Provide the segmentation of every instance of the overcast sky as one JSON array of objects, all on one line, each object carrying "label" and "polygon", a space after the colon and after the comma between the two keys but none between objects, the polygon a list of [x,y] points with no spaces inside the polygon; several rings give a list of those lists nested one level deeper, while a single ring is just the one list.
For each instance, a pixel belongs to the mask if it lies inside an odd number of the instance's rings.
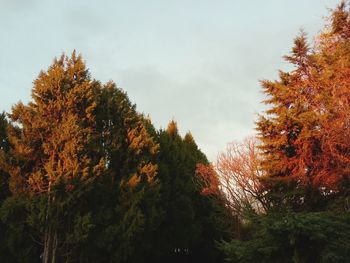
[{"label": "overcast sky", "polygon": [[278,69],[287,69],[288,65],[283,61],[282,56],[288,54],[292,46],[293,40],[301,28],[308,32],[311,40],[322,28],[329,8],[334,8],[339,1],[335,0],[156,0],[95,1],[79,0],[55,1],[51,0],[0,0],[0,110],[9,111],[12,105],[20,100],[28,103],[33,82],[40,70],[47,69],[55,56],[59,56],[62,52],[71,53],[74,48],[81,53],[93,77],[104,82],[112,79],[120,87],[125,90],[139,111],[149,115],[157,128],[166,127],[169,120],[175,119],[182,134],[191,131],[198,145],[213,161],[217,153],[225,148],[226,143],[254,134],[254,122],[258,113],[263,110],[261,89],[259,79],[276,79]]}]

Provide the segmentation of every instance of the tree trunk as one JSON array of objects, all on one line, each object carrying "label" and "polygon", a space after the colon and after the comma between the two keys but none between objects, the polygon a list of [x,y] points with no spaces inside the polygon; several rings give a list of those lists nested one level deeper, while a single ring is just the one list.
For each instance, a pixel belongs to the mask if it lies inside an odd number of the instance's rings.
[{"label": "tree trunk", "polygon": [[51,263],[55,263],[56,261],[57,255],[56,257],[57,253],[58,239],[57,235],[57,231],[55,229],[53,237],[52,252],[52,256]]},{"label": "tree trunk", "polygon": [[56,263],[57,255],[57,248],[58,244],[57,231],[53,231],[51,227],[52,226],[49,226],[45,235],[44,249],[42,261],[44,263]]},{"label": "tree trunk", "polygon": [[50,233],[51,231],[50,227],[47,227],[46,232],[45,230],[44,245],[43,257],[42,260],[43,258],[43,263],[48,263],[49,261],[49,254],[50,248],[49,248],[51,241],[51,237]]},{"label": "tree trunk", "polygon": [[57,253],[58,239],[57,234],[57,230],[53,228],[51,217],[52,217],[51,212],[51,204],[54,200],[54,197],[51,197],[50,192],[50,182],[49,184],[48,199],[46,215],[46,228],[44,236],[44,248],[42,260],[43,263],[55,263],[56,261]]}]

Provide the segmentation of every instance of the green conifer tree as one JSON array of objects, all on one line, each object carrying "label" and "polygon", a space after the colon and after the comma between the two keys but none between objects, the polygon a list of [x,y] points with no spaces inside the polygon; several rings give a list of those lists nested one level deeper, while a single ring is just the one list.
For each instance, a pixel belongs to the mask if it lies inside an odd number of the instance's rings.
[{"label": "green conifer tree", "polygon": [[126,94],[113,83],[109,82],[99,90],[95,113],[97,124],[98,137],[95,156],[103,156],[105,163],[105,168],[103,173],[98,179],[88,198],[90,201],[87,205],[90,210],[94,227],[91,233],[77,254],[84,255],[86,261],[115,262],[135,261],[139,257],[138,253],[143,251],[143,246],[149,246],[149,244],[144,244],[146,237],[154,227],[154,219],[158,213],[153,200],[157,194],[157,166],[155,162],[159,147],[148,132],[148,128],[152,126],[143,116],[138,113]]},{"label": "green conifer tree", "polygon": [[224,237],[224,231],[218,223],[218,217],[221,216],[218,205],[213,203],[211,199],[201,195],[201,190],[196,183],[195,174],[197,163],[209,164],[207,158],[199,149],[194,140],[192,135],[188,133],[182,138],[179,134],[176,122],[171,120],[166,130],[159,131],[159,138],[160,150],[158,162],[159,167],[160,195],[160,205],[163,212],[163,217],[160,225],[155,234],[154,241],[154,247],[159,248],[153,254],[154,261],[161,262],[165,261],[172,262],[186,261],[191,262],[216,262],[223,260],[216,249],[215,240],[219,240]]}]

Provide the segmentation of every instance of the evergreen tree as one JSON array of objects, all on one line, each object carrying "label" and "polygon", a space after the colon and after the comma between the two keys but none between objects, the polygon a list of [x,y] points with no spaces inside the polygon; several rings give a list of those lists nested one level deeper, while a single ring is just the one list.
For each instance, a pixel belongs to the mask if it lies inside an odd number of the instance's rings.
[{"label": "evergreen tree", "polygon": [[91,211],[94,228],[78,254],[83,254],[87,263],[93,261],[106,262],[125,262],[136,261],[138,256],[134,251],[143,251],[143,247],[149,244],[143,244],[145,236],[154,228],[157,212],[153,199],[157,197],[157,167],[155,160],[159,147],[148,133],[147,128],[152,125],[146,121],[144,117],[136,112],[135,105],[131,104],[126,94],[111,82],[103,86],[99,93],[96,109],[96,116],[99,138],[97,155],[105,156],[105,172],[99,177],[89,197],[90,201],[87,205]]},{"label": "evergreen tree", "polygon": [[247,212],[244,226],[247,232],[245,240],[236,240],[229,242],[221,242],[221,249],[227,254],[227,259],[231,262],[248,263],[252,262],[271,263],[277,262],[286,263],[298,263],[300,262],[311,263],[315,262],[326,263],[336,262],[343,263],[349,262],[350,252],[350,237],[349,212],[345,213],[331,212],[295,212],[283,209],[272,211],[264,215],[259,215],[251,210]]},{"label": "evergreen tree", "polygon": [[350,66],[349,31],[350,26],[348,6],[343,1],[332,14],[330,24],[319,38],[313,50],[309,49],[304,32],[296,38],[292,52],[293,53],[285,58],[296,67],[292,72],[280,72],[280,79],[276,81],[262,81],[265,93],[270,97],[264,102],[272,106],[257,123],[260,138],[262,142],[263,158],[262,168],[266,174],[265,182],[268,189],[274,189],[270,192],[271,200],[278,203],[283,202],[302,209],[324,209],[325,200],[335,195],[347,195],[349,187],[349,139],[350,132],[347,117],[350,107],[349,98],[349,70]]},{"label": "evergreen tree", "polygon": [[[12,161],[3,157],[1,163],[2,170],[10,175],[9,183],[1,183],[2,187],[9,187],[13,195],[3,207],[2,216],[9,229],[15,229],[17,223],[14,214],[22,208],[21,216],[17,220],[23,220],[26,231],[31,231],[35,242],[43,244],[43,251],[41,255],[43,262],[66,262],[77,261],[122,262],[131,260],[138,241],[142,242],[142,236],[154,228],[158,212],[154,200],[157,195],[157,167],[155,160],[159,148],[147,131],[152,126],[142,115],[138,114],[125,93],[116,87],[112,82],[102,85],[91,78],[82,59],[73,52],[70,58],[64,55],[53,63],[46,73],[42,71],[34,83],[32,93],[33,101],[26,105],[19,103],[13,107],[10,117],[15,126],[11,127],[8,141],[13,146],[11,150]],[[22,236],[13,236],[17,243],[22,240]]]},{"label": "evergreen tree", "polygon": [[72,227],[72,220],[65,213],[73,208],[66,204],[78,197],[79,189],[82,185],[90,183],[104,168],[104,160],[94,158],[92,148],[93,142],[96,135],[96,122],[93,114],[96,104],[94,96],[95,82],[91,80],[82,58],[73,52],[71,59],[63,55],[60,59],[56,59],[47,72],[41,72],[39,76],[35,81],[32,93],[33,101],[26,105],[19,103],[12,108],[12,112],[9,116],[18,128],[12,130],[8,137],[13,147],[13,155],[14,161],[8,169],[10,176],[10,187],[13,194],[18,196],[24,195],[33,201],[40,200],[41,207],[38,208],[38,231],[42,233],[41,241],[44,245],[42,256],[43,262],[53,262],[65,257],[69,258],[72,243],[67,242],[69,232]]},{"label": "evergreen tree", "polygon": [[160,150],[158,163],[159,167],[160,195],[160,199],[163,216],[160,226],[156,231],[153,245],[158,249],[153,254],[155,261],[179,262],[177,261],[188,262],[198,261],[205,262],[217,262],[222,260],[215,246],[215,240],[220,240],[223,236],[223,231],[220,230],[220,225],[215,225],[220,214],[220,209],[210,199],[203,196],[195,181],[195,173],[197,164],[202,163],[207,164],[208,162],[205,156],[198,148],[191,134],[187,133],[183,139],[179,134],[176,122],[171,121],[168,126],[167,130],[161,130],[159,133]]}]

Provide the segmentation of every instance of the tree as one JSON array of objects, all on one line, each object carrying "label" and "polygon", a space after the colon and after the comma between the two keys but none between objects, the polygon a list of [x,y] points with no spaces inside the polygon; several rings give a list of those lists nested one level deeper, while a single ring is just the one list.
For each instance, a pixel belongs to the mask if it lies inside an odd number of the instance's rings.
[{"label": "tree", "polygon": [[178,250],[184,253],[191,250],[198,237],[197,227],[194,223],[195,214],[192,197],[193,193],[192,177],[194,173],[193,168],[189,162],[187,153],[185,152],[183,140],[178,133],[177,124],[173,121],[169,123],[167,130],[159,132],[160,153],[158,158],[159,170],[159,178],[161,186],[160,192],[161,196],[161,205],[164,215],[160,226],[156,233],[157,247],[159,247],[160,253],[158,257],[163,259],[175,257]]},{"label": "tree", "polygon": [[39,196],[45,198],[46,202],[41,208],[42,218],[42,242],[44,247],[42,257],[44,262],[54,262],[58,260],[58,255],[65,255],[70,252],[64,242],[65,229],[70,227],[64,224],[65,216],[60,207],[69,197],[71,192],[97,177],[104,168],[104,159],[94,159],[92,147],[96,134],[96,124],[93,114],[96,104],[94,96],[95,82],[91,80],[88,72],[82,59],[73,52],[71,59],[63,55],[60,59],[56,59],[47,72],[41,72],[35,81],[32,91],[33,101],[26,105],[19,103],[12,108],[10,118],[17,128],[12,129],[8,137],[13,147],[13,156],[15,161],[8,170],[10,176],[10,187],[13,194],[18,195],[25,195],[30,198]]},{"label": "tree", "polygon": [[242,142],[232,142],[228,144],[225,150],[220,153],[214,166],[208,166],[198,165],[197,170],[198,182],[201,186],[203,195],[210,195],[225,200],[226,206],[230,208],[232,214],[241,217],[245,206],[249,205],[261,212],[266,211],[268,207],[268,203],[264,195],[264,188],[260,181],[263,175],[260,165],[260,160],[258,155],[257,140],[253,137],[248,137]]},{"label": "tree", "polygon": [[[154,228],[153,218],[158,214],[152,199],[156,198],[158,189],[156,177],[157,173],[156,157],[159,147],[147,130],[151,127],[150,122],[140,114],[136,112],[135,105],[131,104],[126,94],[111,82],[103,85],[96,80],[92,80],[83,60],[74,51],[71,57],[63,55],[35,80],[32,95],[33,100],[26,105],[19,103],[13,107],[9,116],[14,126],[9,126],[8,140],[11,147],[11,158],[1,158],[2,170],[10,175],[9,184],[13,197],[9,198],[4,206],[1,214],[9,229],[15,229],[18,224],[22,224],[32,235],[32,240],[43,245],[42,262],[69,262],[78,260],[82,262],[100,261],[105,262],[120,262],[132,259],[133,252],[137,249],[137,243],[147,231]],[[17,223],[14,214],[20,210],[19,203],[23,209]],[[22,236],[13,236],[20,241]]]},{"label": "tree", "polygon": [[100,89],[96,109],[96,116],[99,138],[97,149],[100,156],[104,156],[105,162],[105,169],[102,175],[97,179],[93,189],[89,195],[86,210],[90,211],[94,228],[90,234],[76,254],[81,255],[88,262],[136,262],[145,258],[141,256],[143,251],[151,245],[147,239],[157,224],[157,217],[158,211],[156,205],[158,190],[157,169],[156,158],[159,150],[159,146],[148,132],[152,127],[151,123],[136,111],[136,107],[130,101],[126,94],[113,83],[109,82]]},{"label": "tree", "polygon": [[159,132],[158,138],[160,146],[160,150],[158,160],[159,172],[158,177],[160,184],[160,206],[163,215],[159,226],[154,234],[153,247],[157,247],[157,251],[152,255],[156,262],[176,262],[180,261],[185,262],[217,262],[222,260],[220,252],[216,249],[215,240],[220,240],[227,234],[220,223],[220,216],[222,215],[223,203],[217,204],[200,194],[200,190],[195,181],[195,171],[198,163],[208,164],[207,159],[197,146],[192,135],[188,132],[183,138],[179,134],[176,121],[171,121],[166,129]]},{"label": "tree", "polygon": [[265,181],[266,186],[271,188],[270,194],[271,200],[275,203],[287,203],[299,209],[322,209],[333,195],[348,195],[349,177],[349,128],[347,114],[349,107],[349,70],[350,66],[349,31],[350,27],[348,5],[343,1],[332,13],[329,24],[324,33],[320,35],[314,49],[310,48],[304,33],[295,39],[294,45],[291,55],[284,58],[296,68],[290,72],[280,72],[280,79],[276,81],[262,81],[264,92],[270,97],[264,102],[272,106],[257,122],[257,128],[259,132],[259,138],[262,142],[260,147],[263,153],[262,169],[266,171],[267,177]]},{"label": "tree", "polygon": [[349,239],[350,230],[349,221],[349,213],[341,214],[334,212],[295,212],[288,210],[282,211],[271,211],[264,215],[259,215],[252,211],[247,212],[245,219],[245,224],[248,234],[245,240],[236,240],[229,242],[221,242],[221,249],[226,253],[228,261],[241,263],[258,262],[264,263],[277,262],[287,263],[302,262],[308,263],[315,262],[348,262],[350,254]]}]

